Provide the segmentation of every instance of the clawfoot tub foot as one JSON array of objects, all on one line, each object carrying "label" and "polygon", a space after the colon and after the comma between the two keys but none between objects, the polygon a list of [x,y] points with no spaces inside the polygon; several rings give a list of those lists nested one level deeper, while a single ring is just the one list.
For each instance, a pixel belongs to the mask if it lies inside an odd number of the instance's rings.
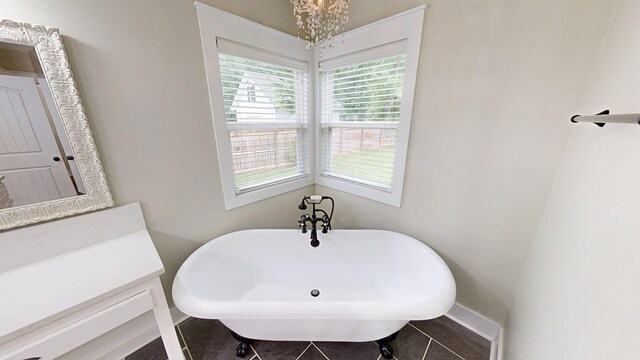
[{"label": "clawfoot tub foot", "polygon": [[393,340],[395,340],[398,334],[398,332],[377,341],[375,342],[379,345],[379,349],[381,354],[383,358],[388,360],[393,358],[393,349],[390,344]]},{"label": "clawfoot tub foot", "polygon": [[250,344],[251,340],[243,337],[239,335],[232,331],[231,333],[234,339],[238,341],[240,341],[240,343],[236,348],[236,356],[240,358],[244,358],[251,350]]}]

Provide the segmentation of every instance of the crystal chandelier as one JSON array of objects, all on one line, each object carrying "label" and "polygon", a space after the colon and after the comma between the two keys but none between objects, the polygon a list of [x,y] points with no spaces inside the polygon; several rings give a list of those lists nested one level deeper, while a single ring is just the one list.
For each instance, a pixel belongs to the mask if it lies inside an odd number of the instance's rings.
[{"label": "crystal chandelier", "polygon": [[348,21],[348,16],[349,0],[290,0],[294,5],[294,14],[299,33],[302,32],[304,37],[307,42],[306,46],[307,50],[317,44],[322,48],[328,47],[332,46],[333,37],[343,31],[345,25]]}]

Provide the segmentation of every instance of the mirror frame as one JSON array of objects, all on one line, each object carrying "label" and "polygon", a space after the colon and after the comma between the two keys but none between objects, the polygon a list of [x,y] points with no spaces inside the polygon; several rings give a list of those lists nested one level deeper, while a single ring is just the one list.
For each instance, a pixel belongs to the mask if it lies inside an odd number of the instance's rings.
[{"label": "mirror frame", "polygon": [[0,23],[0,41],[34,47],[56,106],[76,160],[86,191],[85,195],[48,201],[0,210],[0,231],[25,225],[68,216],[113,206],[113,200],[81,100],[58,29],[3,19]]}]

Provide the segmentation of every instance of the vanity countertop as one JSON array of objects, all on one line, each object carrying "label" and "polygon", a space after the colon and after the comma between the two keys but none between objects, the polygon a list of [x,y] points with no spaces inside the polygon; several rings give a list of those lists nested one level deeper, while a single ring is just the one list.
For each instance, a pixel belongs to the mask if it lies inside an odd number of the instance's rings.
[{"label": "vanity countertop", "polygon": [[[122,290],[125,286],[130,287],[135,284],[142,283],[158,276],[165,271],[147,230],[139,230],[125,235],[58,255],[0,273],[0,305],[3,309],[0,313],[0,344],[7,342],[36,328],[43,324],[63,317],[80,309],[98,302]],[[138,210],[140,205],[135,204]]]}]

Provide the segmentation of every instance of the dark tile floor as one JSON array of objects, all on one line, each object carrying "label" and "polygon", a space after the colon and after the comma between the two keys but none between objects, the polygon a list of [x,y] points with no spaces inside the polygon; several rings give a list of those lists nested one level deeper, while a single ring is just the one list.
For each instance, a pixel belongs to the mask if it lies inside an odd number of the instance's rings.
[{"label": "dark tile floor", "polygon": [[[489,360],[491,342],[444,316],[430,321],[413,321],[401,330],[396,340],[391,343],[394,349],[394,355],[396,360]],[[244,358],[248,360],[382,360],[377,344],[373,342],[359,343],[307,342],[285,342],[253,341],[252,352]],[[218,321],[191,318],[175,327],[187,360],[237,360],[235,349],[238,343],[231,335],[228,329]],[[161,339],[158,338],[129,356],[124,360],[167,360]]]}]

